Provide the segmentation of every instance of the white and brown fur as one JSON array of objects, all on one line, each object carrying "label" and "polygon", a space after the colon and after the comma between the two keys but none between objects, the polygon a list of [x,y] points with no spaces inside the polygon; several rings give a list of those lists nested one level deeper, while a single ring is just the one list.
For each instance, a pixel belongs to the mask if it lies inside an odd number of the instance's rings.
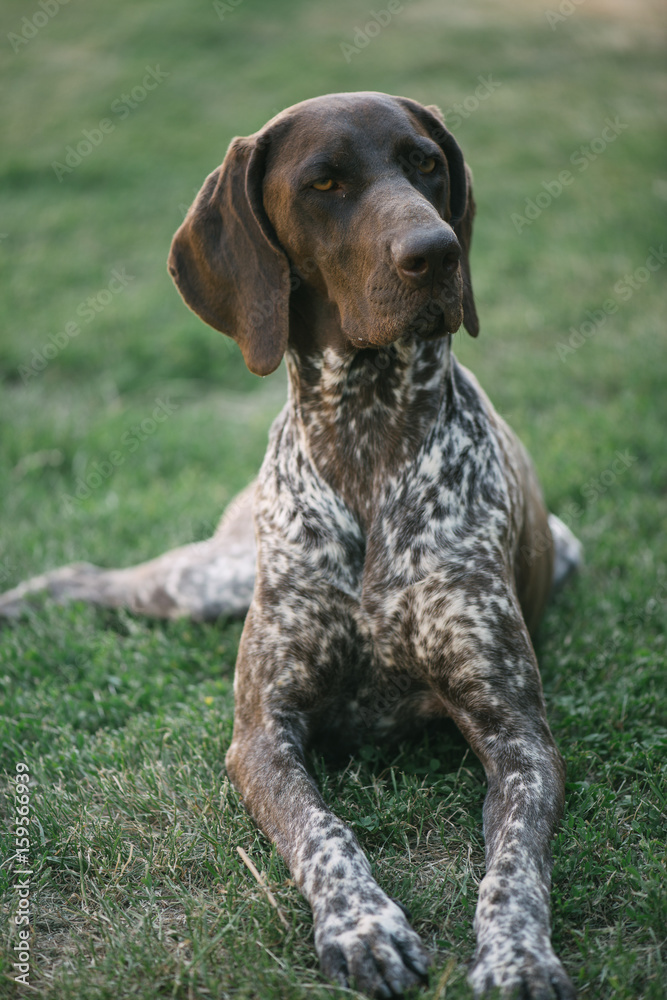
[{"label": "white and brown fur", "polygon": [[[550,592],[580,561],[579,544],[558,519],[547,515],[529,457],[470,374],[451,354],[451,334],[463,323],[474,336],[478,330],[468,262],[474,207],[468,170],[437,109],[376,93],[328,95],[291,107],[250,138],[234,140],[222,166],[208,178],[172,245],[169,268],[186,302],[209,323],[237,340],[252,371],[266,375],[287,357],[289,400],[273,425],[259,478],[232,504],[215,537],[127,570],[105,570],[79,563],[26,582],[0,600],[0,612],[19,613],[28,595],[43,588],[59,599],[86,599],[156,615],[206,619],[247,613],[236,669],[234,734],[225,765],[251,814],[282,855],[313,910],[316,946],[325,976],[381,997],[395,996],[426,978],[429,958],[401,907],[380,888],[352,831],[327,808],[306,766],[305,750],[317,740],[346,750],[451,717],[484,765],[489,783],[484,809],[487,866],[475,917],[477,946],[468,977],[478,996],[498,987],[508,997],[571,1000],[575,991],[550,945],[550,842],[563,808],[564,766],[549,727],[531,638]],[[332,177],[329,191],[312,185]]]}]

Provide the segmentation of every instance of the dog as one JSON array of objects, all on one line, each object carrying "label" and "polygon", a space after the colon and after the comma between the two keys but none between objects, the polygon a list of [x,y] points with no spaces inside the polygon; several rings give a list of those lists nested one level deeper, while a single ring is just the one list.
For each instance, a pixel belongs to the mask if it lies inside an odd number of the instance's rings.
[{"label": "dog", "polygon": [[451,353],[451,338],[461,325],[474,337],[479,329],[468,263],[475,206],[470,172],[437,107],[368,91],[306,99],[278,115],[254,135],[233,140],[222,164],[208,177],[172,243],[168,268],[186,304],[209,325],[235,339],[251,372],[266,377],[286,358],[289,401],[274,423],[259,478],[232,504],[215,536],[127,570],[108,570],[79,563],[23,583],[0,601],[4,614],[20,613],[29,594],[45,588],[57,599],[86,599],[166,617],[247,614],[236,665],[234,733],[226,758],[227,771],[253,818],[279,851],[313,910],[316,948],[325,977],[384,998],[427,980],[429,957],[402,908],[379,887],[355,835],[325,804],[306,766],[306,749],[317,741],[350,752],[364,742],[381,740],[447,717],[454,721],[482,763],[489,783],[484,806],[486,866],[475,917],[477,942],[468,977],[477,997],[498,988],[507,997],[571,1000],[576,992],[550,944],[550,843],[564,804],[564,764],[548,726],[542,687],[531,639],[551,590],[580,564],[581,546],[561,521],[547,513],[530,458],[473,378]]}]

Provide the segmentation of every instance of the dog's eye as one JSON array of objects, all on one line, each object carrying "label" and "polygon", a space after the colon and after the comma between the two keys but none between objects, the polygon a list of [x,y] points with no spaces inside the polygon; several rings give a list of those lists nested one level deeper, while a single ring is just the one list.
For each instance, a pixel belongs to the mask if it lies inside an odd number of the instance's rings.
[{"label": "dog's eye", "polygon": [[319,191],[329,191],[335,189],[338,185],[330,178],[324,178],[326,179],[319,180],[313,183],[312,187]]},{"label": "dog's eye", "polygon": [[418,164],[418,169],[420,173],[424,174],[428,174],[432,173],[436,165],[436,161],[434,157],[428,157]]}]

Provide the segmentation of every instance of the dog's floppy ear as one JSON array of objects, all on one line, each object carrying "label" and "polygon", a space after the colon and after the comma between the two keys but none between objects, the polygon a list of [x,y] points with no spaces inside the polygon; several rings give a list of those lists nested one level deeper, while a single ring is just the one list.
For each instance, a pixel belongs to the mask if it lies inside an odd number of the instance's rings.
[{"label": "dog's floppy ear", "polygon": [[461,266],[463,281],[463,301],[464,325],[470,336],[477,337],[479,330],[479,323],[473,294],[469,258],[469,253],[472,240],[473,222],[476,210],[472,187],[472,172],[466,163],[464,165],[467,190],[466,206],[463,216],[452,225],[462,248]]},{"label": "dog's floppy ear", "polygon": [[472,174],[454,137],[445,126],[444,117],[440,109],[434,105],[425,107],[434,121],[435,129],[430,134],[442,149],[446,156],[450,175],[450,199],[451,223],[462,249],[461,267],[463,280],[463,321],[465,328],[471,336],[476,337],[479,332],[479,324],[473,294],[469,258],[472,237],[473,221],[476,209],[472,187]]},{"label": "dog's floppy ear", "polygon": [[290,288],[289,265],[263,208],[262,188],[268,136],[261,135],[233,139],[222,165],[208,177],[172,241],[168,269],[186,304],[208,324],[237,340],[249,370],[258,375],[267,375],[278,367],[287,345]]},{"label": "dog's floppy ear", "polygon": [[424,106],[407,99],[401,99],[404,106],[413,113],[444,152],[447,162],[450,180],[449,204],[450,216],[449,222],[456,234],[462,250],[461,267],[463,282],[463,324],[470,335],[476,337],[479,332],[479,324],[473,294],[469,260],[475,205],[472,189],[472,174],[454,137],[445,126],[444,118],[439,108],[434,105]]}]

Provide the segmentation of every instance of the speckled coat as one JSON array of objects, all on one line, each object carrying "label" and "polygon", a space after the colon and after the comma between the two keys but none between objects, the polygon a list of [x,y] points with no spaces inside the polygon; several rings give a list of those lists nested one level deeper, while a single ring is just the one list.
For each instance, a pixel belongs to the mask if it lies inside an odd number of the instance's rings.
[{"label": "speckled coat", "polygon": [[45,586],[58,598],[74,596],[166,616],[247,613],[236,669],[234,737],[225,760],[229,774],[258,825],[275,843],[313,909],[316,946],[325,976],[380,997],[395,996],[426,978],[429,958],[401,907],[380,888],[353,833],[326,807],[305,764],[309,744],[350,753],[361,742],[403,734],[431,719],[452,718],[484,765],[489,785],[483,812],[487,866],[475,917],[477,945],[468,976],[477,996],[495,990],[533,1000],[572,1000],[575,991],[550,945],[550,841],[563,807],[564,767],[549,727],[531,638],[554,580],[561,581],[579,560],[579,544],[557,518],[548,517],[528,455],[474,380],[451,354],[451,335],[462,323],[473,336],[479,331],[468,265],[474,207],[470,173],[437,108],[377,93],[327,95],[289,108],[252,137],[233,140],[222,165],[209,176],[172,244],[169,269],[185,301],[211,326],[235,338],[251,371],[266,376],[287,357],[289,400],[274,424],[259,478],[233,505],[213,538],[128,570],[106,571],[78,564],[25,583],[0,600],[0,613],[16,613],[27,594]]},{"label": "speckled coat", "polygon": [[[526,968],[548,967],[540,976],[563,977],[550,945],[548,925],[549,838],[562,806],[563,766],[548,729],[537,665],[518,598],[522,589],[531,596],[525,610],[536,621],[552,581],[550,552],[542,556],[539,572],[520,560],[520,541],[534,530],[545,532],[546,516],[528,457],[515,436],[495,413],[473,377],[451,356],[449,338],[434,341],[399,340],[378,367],[376,355],[362,352],[344,359],[330,351],[306,365],[289,353],[290,398],[273,427],[257,487],[255,503],[259,573],[237,663],[235,734],[226,765],[258,822],[278,846],[315,911],[317,947],[327,974],[344,980],[353,971],[366,987],[381,994],[386,985],[423,975],[426,958],[400,909],[376,887],[355,837],[324,806],[305,769],[303,751],[312,741],[334,750],[409,731],[430,718],[452,716],[485,765],[491,783],[484,812],[489,868],[481,889],[477,918],[478,950],[471,981],[479,988],[521,982]],[[363,958],[367,944],[378,962]]]}]

